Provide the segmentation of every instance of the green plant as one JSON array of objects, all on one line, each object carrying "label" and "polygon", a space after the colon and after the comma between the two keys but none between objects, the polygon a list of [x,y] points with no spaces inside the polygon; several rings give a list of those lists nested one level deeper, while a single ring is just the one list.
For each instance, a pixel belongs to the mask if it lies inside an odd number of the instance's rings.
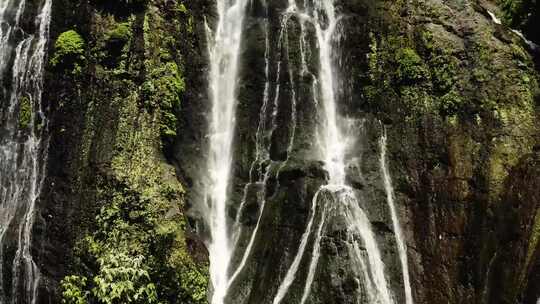
[{"label": "green plant", "polygon": [[99,274],[93,278],[95,286],[92,290],[92,294],[102,303],[108,304],[125,303],[132,303],[149,304],[157,302],[157,296],[155,284],[151,283],[149,274],[147,268],[143,263],[143,256],[136,256],[130,255],[117,249],[113,249],[105,254],[97,260],[99,265]]},{"label": "green plant", "polygon": [[60,286],[62,291],[62,304],[88,304],[88,299],[89,291],[85,290],[87,283],[87,278],[73,275],[71,276],[67,276],[60,282]]},{"label": "green plant", "polygon": [[398,65],[397,73],[397,77],[400,82],[406,84],[413,84],[421,81],[427,78],[427,70],[424,65],[422,58],[418,55],[414,49],[408,48],[404,48],[398,50],[395,56],[395,59]]},{"label": "green plant", "polygon": [[107,37],[106,37],[109,42],[109,43],[113,43],[124,44],[131,38],[132,34],[131,26],[129,22],[124,22],[116,25],[116,27],[107,33]]},{"label": "green plant", "polygon": [[81,72],[82,64],[85,60],[84,53],[85,43],[82,37],[74,30],[70,30],[60,34],[55,43],[55,50],[50,62],[53,67],[61,67],[67,69],[72,69],[73,74],[77,74]]},{"label": "green plant", "polygon": [[20,98],[19,105],[19,114],[18,119],[19,129],[27,129],[31,122],[32,116],[32,107],[30,98],[27,96],[23,96]]},{"label": "green plant", "polygon": [[171,141],[177,136],[177,126],[178,122],[176,114],[181,103],[180,96],[184,89],[185,85],[178,66],[175,62],[168,62],[153,70],[149,80],[144,83],[142,87],[143,96],[145,100],[147,108],[152,110],[158,108],[161,114],[160,125],[161,138],[167,143]]},{"label": "green plant", "polygon": [[445,93],[449,91],[452,87],[456,81],[457,59],[454,57],[444,55],[440,55],[431,59],[429,62],[431,77],[433,84],[435,90],[439,93]]},{"label": "green plant", "polygon": [[462,97],[459,93],[452,90],[446,94],[439,98],[439,107],[441,114],[449,116],[449,115],[458,114],[462,109],[464,105],[464,101]]},{"label": "green plant", "polygon": [[104,192],[102,199],[106,202],[96,217],[96,231],[85,237],[77,246],[82,259],[92,261],[93,269],[84,275],[89,279],[82,284],[68,276],[64,280],[72,285],[64,284],[64,304],[86,304],[75,300],[84,299],[91,303],[109,304],[130,303],[138,304],[147,303],[169,303],[166,299],[181,299],[181,303],[192,304],[206,304],[206,290],[208,283],[208,274],[206,268],[196,264],[187,252],[183,232],[184,221],[180,215],[169,217],[165,216],[170,210],[171,206],[180,200],[182,189],[174,183],[155,183],[152,177],[148,177],[149,184],[143,189],[137,190],[122,184],[115,185]]}]

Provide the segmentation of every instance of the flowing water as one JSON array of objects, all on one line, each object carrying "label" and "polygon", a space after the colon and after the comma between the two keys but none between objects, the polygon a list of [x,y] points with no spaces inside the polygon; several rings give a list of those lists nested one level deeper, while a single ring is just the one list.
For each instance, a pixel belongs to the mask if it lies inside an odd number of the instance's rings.
[{"label": "flowing water", "polygon": [[407,250],[402,230],[397,213],[394,200],[394,192],[390,174],[387,163],[387,136],[385,130],[380,140],[380,149],[381,153],[380,158],[380,164],[383,175],[385,189],[387,196],[387,200],[391,215],[399,256],[403,274],[403,282],[405,290],[405,304],[413,304],[413,301],[408,267]]},{"label": "flowing water", "polygon": [[230,225],[227,219],[227,201],[232,159],[232,145],[235,128],[235,116],[237,103],[236,92],[238,73],[238,63],[241,44],[243,23],[245,15],[247,0],[217,0],[217,7],[218,19],[214,33],[209,32],[210,73],[209,78],[212,106],[210,122],[210,133],[209,154],[207,168],[210,175],[210,182],[205,191],[205,195],[210,211],[207,219],[211,237],[209,242],[210,272],[213,290],[212,304],[218,304],[223,303],[229,282],[229,265],[231,260],[232,248],[230,233]]},{"label": "flowing water", "polygon": [[[321,102],[321,117],[323,122],[319,127],[317,138],[326,169],[329,175],[329,185],[322,187],[313,198],[313,205],[306,229],[302,236],[300,246],[296,255],[282,282],[272,304],[278,304],[284,299],[297,274],[300,262],[304,255],[308,240],[313,233],[314,241],[307,277],[300,303],[305,303],[308,299],[314,279],[320,256],[321,239],[331,214],[344,218],[348,228],[348,248],[352,264],[358,265],[358,275],[362,277],[369,293],[369,303],[393,303],[393,297],[386,280],[384,265],[370,222],[361,207],[354,192],[346,183],[346,155],[347,145],[354,142],[354,138],[348,138],[347,134],[350,134],[340,122],[346,120],[338,115],[336,95],[336,73],[333,62],[335,54],[334,43],[339,34],[338,29],[340,18],[336,13],[333,1],[319,0],[305,4],[304,10],[300,10],[298,5],[291,0],[287,11],[297,14],[303,20],[308,20],[314,26],[319,50],[319,71],[316,92],[320,95],[315,99]],[[320,201],[321,209],[318,227],[313,231],[313,224],[319,199],[319,196],[332,198]],[[367,255],[362,251],[355,236],[359,236],[362,241],[362,247],[366,249]]]},{"label": "flowing water", "polygon": [[[205,192],[208,206],[207,222],[211,237],[209,244],[211,282],[213,287],[212,304],[223,304],[231,285],[243,270],[252,253],[254,244],[260,229],[261,220],[266,208],[266,187],[271,174],[278,175],[293,152],[295,140],[298,93],[293,68],[290,63],[289,23],[294,17],[299,26],[299,75],[313,77],[312,101],[318,109],[319,125],[314,131],[320,158],[324,161],[329,178],[328,184],[320,188],[313,197],[308,220],[293,259],[284,276],[273,299],[273,304],[278,304],[286,299],[292,285],[299,277],[299,269],[304,259],[308,262],[307,273],[302,274],[303,279],[300,304],[309,303],[313,284],[316,279],[321,253],[322,240],[331,222],[338,218],[346,224],[346,241],[350,267],[364,287],[357,290],[356,301],[360,303],[394,304],[395,300],[385,273],[385,267],[376,236],[355,192],[346,182],[347,149],[355,142],[354,134],[338,111],[336,57],[340,56],[334,44],[340,37],[340,18],[332,0],[317,0],[298,3],[294,0],[289,0],[287,9],[283,11],[277,38],[277,55],[271,58],[270,27],[268,20],[263,22],[265,50],[265,82],[258,127],[255,135],[255,156],[249,172],[250,182],[244,186],[244,194],[235,218],[227,218],[227,204],[230,186],[237,97],[238,70],[247,0],[217,0],[218,19],[214,32],[208,28],[210,63],[209,79],[212,107],[210,118],[210,138],[208,164],[210,179]],[[283,77],[288,77],[288,93],[290,97],[290,122],[288,138],[287,159],[282,161],[278,170],[271,170],[270,146],[272,134],[278,127],[277,120],[282,90]],[[390,176],[386,162],[386,136],[381,141],[381,169],[403,272],[406,304],[412,304],[405,244],[395,208]],[[240,222],[253,186],[256,190],[256,198],[259,205],[257,220],[253,228],[249,229]],[[312,71],[307,58],[317,53],[318,71]],[[308,41],[313,37],[318,52],[311,52]],[[271,64],[275,64],[275,79],[271,79]],[[268,6],[266,1],[261,1],[266,8],[266,18],[268,18]],[[284,62],[287,62],[287,70],[282,72]]]},{"label": "flowing water", "polygon": [[[48,39],[51,10],[51,0],[43,1],[36,12],[28,12],[25,0],[4,0],[0,5],[0,86],[2,90],[0,96],[0,245],[0,303],[37,303],[37,290],[41,277],[39,270],[31,254],[32,234],[36,204],[41,188],[44,164],[42,160],[46,158],[46,145],[43,134],[46,129],[47,122],[42,109],[41,97],[42,93],[42,78]],[[21,27],[22,17],[31,13],[34,17],[34,33],[28,33]]]}]

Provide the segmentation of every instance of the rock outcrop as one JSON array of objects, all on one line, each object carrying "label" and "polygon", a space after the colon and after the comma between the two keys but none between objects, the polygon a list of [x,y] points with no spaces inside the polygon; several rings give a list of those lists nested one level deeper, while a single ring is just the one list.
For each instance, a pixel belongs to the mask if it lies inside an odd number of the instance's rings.
[{"label": "rock outcrop", "polygon": [[[495,3],[480,1],[410,1],[334,0],[342,19],[334,61],[339,71],[339,112],[348,120],[356,137],[347,171],[349,181],[374,229],[396,303],[404,303],[400,265],[380,167],[380,139],[384,131],[388,137],[388,162],[409,256],[413,295],[416,303],[534,304],[540,296],[540,202],[538,106],[540,102],[539,77],[527,44],[507,27],[493,22],[488,11],[500,15]],[[165,1],[54,1],[51,40],[68,30],[76,30],[85,42],[84,55],[47,69],[45,97],[51,121],[48,172],[34,230],[34,255],[46,279],[40,291],[40,303],[59,303],[62,291],[60,281],[70,276],[97,278],[101,269],[97,259],[106,256],[116,243],[108,234],[110,225],[125,224],[129,227],[119,233],[129,255],[145,257],[145,266],[159,299],[168,303],[204,303],[206,253],[202,243],[209,235],[201,220],[202,188],[207,179],[203,172],[208,141],[207,26],[212,27],[216,17],[213,0]],[[315,73],[319,70],[313,28],[294,16],[282,23],[287,0],[252,0],[249,4],[242,49],[233,173],[229,209],[230,219],[239,218],[243,230],[233,264],[239,265],[256,225],[260,226],[243,270],[230,288],[229,303],[271,303],[299,247],[310,218],[313,198],[328,177],[318,156],[315,132],[319,118],[312,89],[315,79],[301,67]],[[312,288],[311,303],[355,303],[352,294],[364,288],[349,275],[343,235],[345,224],[338,214],[321,237],[321,256]],[[310,259],[305,257],[299,265],[298,280],[292,283],[286,303],[297,303],[302,296]],[[335,202],[324,195],[316,205],[321,210]],[[256,136],[261,119],[269,120],[263,137]],[[258,146],[269,152],[261,159],[255,157]],[[88,239],[102,247],[96,251],[89,250]],[[305,248],[307,257],[315,245],[312,239]],[[277,107],[262,108],[265,98]],[[314,218],[313,227],[320,226],[320,217]],[[51,42],[50,59],[56,50]],[[268,119],[277,110],[274,121]]]}]

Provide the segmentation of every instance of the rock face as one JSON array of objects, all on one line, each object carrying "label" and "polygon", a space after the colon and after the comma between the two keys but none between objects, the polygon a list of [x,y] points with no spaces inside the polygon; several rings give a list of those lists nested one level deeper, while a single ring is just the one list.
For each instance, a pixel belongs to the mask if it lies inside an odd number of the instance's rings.
[{"label": "rock face", "polygon": [[[103,303],[109,301],[116,303],[151,303],[159,299],[160,303],[203,303],[206,297],[207,265],[205,249],[197,238],[185,232],[184,191],[170,157],[170,148],[179,125],[175,116],[184,90],[183,66],[189,64],[181,54],[182,49],[192,50],[190,22],[193,18],[181,2],[159,1],[150,2],[66,1],[53,1],[50,58],[58,58],[58,62],[51,60],[48,70],[44,100],[48,101],[50,123],[50,150],[44,189],[34,230],[34,256],[46,279],[38,295],[38,303],[82,303]],[[79,49],[62,50],[59,36],[77,37]]]},{"label": "rock face", "polygon": [[[538,252],[537,229],[538,196],[532,188],[514,185],[524,179],[535,180],[538,134],[537,116],[538,94],[537,74],[526,44],[507,28],[492,21],[488,11],[499,12],[492,3],[465,1],[417,1],[334,1],[343,18],[339,46],[340,97],[339,111],[357,125],[356,162],[350,162],[348,177],[364,204],[381,246],[387,271],[397,302],[403,303],[401,275],[379,166],[379,139],[383,130],[387,130],[390,169],[396,190],[396,200],[406,236],[414,299],[418,303],[534,303],[538,295],[535,273]],[[314,130],[318,118],[310,90],[314,80],[301,74],[301,61],[304,54],[309,71],[317,71],[317,50],[308,24],[306,44],[310,51],[302,54],[300,21],[294,17],[282,24],[287,1],[254,1],[249,7],[249,17],[245,26],[237,121],[237,131],[230,207],[232,221],[245,194],[248,201],[260,201],[239,215],[249,235],[255,229],[257,214],[265,203],[254,245],[244,269],[231,288],[228,301],[232,303],[270,303],[293,261],[310,217],[311,200],[326,178],[315,152]],[[190,132],[181,132],[175,154],[185,179],[191,181],[189,195],[194,227],[205,233],[199,209],[201,188],[205,180],[199,173],[204,166],[206,111],[209,106],[203,79],[196,77],[198,85],[188,86],[194,101],[180,113]],[[321,256],[310,300],[314,303],[350,303],[357,285],[346,277],[347,264],[339,261],[345,253],[338,236],[340,228],[337,224],[322,237]],[[265,98],[265,84],[268,76],[270,100],[277,103],[276,129],[264,142],[268,151],[268,162],[260,166],[272,172],[272,167],[286,166],[269,176],[262,190],[250,190],[263,172],[253,171],[257,145],[257,128]],[[298,303],[302,295],[309,262],[308,257],[301,262],[297,277],[284,302]],[[212,20],[211,8],[205,6],[200,12]],[[236,256],[240,259],[247,244],[246,240]],[[306,249],[307,257],[314,246],[311,240]],[[267,75],[265,57],[270,63]],[[290,149],[291,133],[295,136]],[[248,198],[257,195],[266,199]],[[201,65],[193,68],[197,74]]]},{"label": "rock face", "polygon": [[[341,19],[333,60],[339,74],[338,109],[357,139],[348,154],[347,178],[372,226],[396,303],[405,303],[402,274],[380,166],[380,138],[386,131],[389,169],[395,190],[395,199],[406,242],[413,295],[416,303],[534,303],[540,296],[540,170],[537,114],[539,101],[538,74],[526,44],[506,27],[493,22],[488,11],[500,14],[494,3],[479,1],[408,1],[334,0]],[[202,186],[209,181],[204,171],[208,139],[207,28],[215,23],[215,4],[212,0],[125,2],[54,0],[51,41],[67,30],[76,30],[85,41],[83,56],[69,59],[59,66],[48,66],[44,99],[50,109],[50,147],[47,172],[34,231],[33,254],[45,278],[37,303],[59,303],[62,290],[58,283],[70,274],[89,281],[104,271],[97,261],[125,244],[127,256],[145,256],[144,268],[156,288],[157,297],[165,303],[204,303],[206,253],[202,244],[209,236],[203,221]],[[283,20],[288,0],[254,0],[249,3],[243,39],[229,211],[231,222],[238,218],[241,232],[232,268],[244,265],[229,290],[227,303],[271,303],[296,256],[310,220],[314,230],[325,225],[318,242],[314,232],[308,241],[295,278],[282,303],[301,303],[315,247],[320,246],[321,254],[307,303],[356,303],[356,295],[368,292],[352,274],[343,231],[348,227],[332,195],[324,193],[313,203],[317,190],[329,180],[318,153],[316,131],[320,118],[313,88],[319,66],[313,27],[295,16]],[[107,228],[120,222],[130,228],[116,233],[136,236],[123,243],[109,236]],[[91,252],[88,238],[101,249]],[[327,210],[329,221],[323,223],[322,210]],[[57,51],[51,42],[50,59]],[[184,206],[189,216],[184,226]],[[91,301],[104,300],[93,294]],[[111,208],[113,216],[103,219]],[[242,261],[247,247],[252,249]],[[182,185],[186,187],[185,204]]]}]

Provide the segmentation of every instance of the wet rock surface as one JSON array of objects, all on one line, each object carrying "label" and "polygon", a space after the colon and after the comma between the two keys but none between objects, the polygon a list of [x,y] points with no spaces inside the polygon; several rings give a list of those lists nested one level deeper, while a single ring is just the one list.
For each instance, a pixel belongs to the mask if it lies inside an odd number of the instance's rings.
[{"label": "wet rock surface", "polygon": [[[397,302],[403,303],[402,277],[379,165],[379,139],[384,128],[388,133],[389,164],[396,193],[396,201],[407,244],[415,302],[420,303],[510,303],[521,300],[534,304],[536,248],[528,258],[514,254],[513,272],[501,276],[499,270],[507,266],[502,255],[503,248],[521,251],[539,247],[533,238],[531,217],[538,209],[538,198],[534,191],[519,187],[525,197],[519,207],[525,214],[507,212],[511,183],[516,181],[516,170],[524,160],[534,155],[538,132],[536,120],[538,95],[537,74],[526,46],[508,28],[495,24],[486,13],[489,4],[467,1],[442,2],[434,1],[406,2],[336,1],[336,8],[343,16],[336,63],[340,70],[339,111],[354,124],[358,140],[351,150],[347,173],[348,183],[354,188],[375,232]],[[229,301],[237,303],[270,303],[294,258],[310,216],[309,207],[318,186],[325,183],[325,173],[311,170],[309,164],[317,162],[317,142],[313,130],[317,119],[310,89],[314,78],[300,74],[299,21],[292,16],[280,41],[281,20],[287,1],[270,1],[267,12],[262,1],[254,1],[249,8],[242,54],[243,62],[239,92],[237,142],[244,143],[236,151],[232,191],[235,205],[239,204],[250,177],[256,142],[256,130],[264,97],[265,55],[270,62],[270,101],[275,99],[275,86],[279,83],[277,127],[266,141],[270,160],[285,164],[277,178],[266,182],[267,197],[260,224],[248,262],[230,290]],[[347,256],[338,219],[332,221],[321,239],[321,259],[315,276],[310,299],[314,303],[354,303],[353,295],[363,288],[347,267]],[[283,303],[298,303],[302,295],[313,244],[310,240],[297,275]],[[315,74],[318,68],[312,28],[307,24],[307,45],[313,46],[307,57],[307,65]],[[257,213],[251,203],[244,224],[247,239],[254,227]],[[182,112],[188,122],[200,114],[200,109]],[[265,54],[265,25],[268,21],[270,53]],[[510,227],[520,230],[508,238],[501,234]],[[409,49],[415,58],[412,66],[408,66],[406,55]],[[293,126],[296,131],[292,147],[287,149]],[[296,115],[293,114],[292,93],[296,96]],[[186,175],[196,180],[197,170]],[[194,124],[204,125],[202,117]]]},{"label": "wet rock surface", "polygon": [[[335,5],[342,17],[335,63],[339,70],[338,109],[355,132],[356,141],[348,152],[347,179],[372,225],[396,302],[404,303],[401,271],[380,168],[380,138],[385,129],[388,135],[388,160],[398,210],[407,246],[415,303],[533,304],[540,295],[540,256],[539,227],[540,209],[538,147],[538,74],[525,44],[505,26],[495,24],[485,12],[493,5],[482,1],[403,1],[335,0]],[[300,52],[300,20],[293,15],[282,29],[283,12],[288,5],[286,0],[266,1],[251,1],[245,27],[238,95],[237,129],[229,207],[230,221],[240,218],[241,232],[231,272],[240,265],[254,229],[259,225],[250,253],[229,291],[228,303],[271,303],[296,255],[311,214],[313,197],[328,178],[320,159],[315,131],[319,120],[311,89],[315,79],[301,70],[302,54],[309,71],[315,74],[319,70],[313,27],[305,25],[307,53]],[[95,185],[111,177],[110,159],[119,152],[111,148],[117,137],[119,105],[110,96],[127,97],[131,87],[94,77],[98,65],[91,64],[88,75],[76,81],[49,70],[45,99],[50,103],[52,119],[48,174],[34,231],[37,242],[32,250],[46,278],[39,303],[58,303],[58,282],[67,274],[73,258],[72,251],[83,227],[92,227],[99,206]],[[186,88],[178,118],[178,134],[164,157],[175,166],[180,180],[187,189],[186,199],[188,244],[197,261],[207,261],[203,241],[209,236],[201,218],[205,203],[201,192],[209,178],[203,174],[208,141],[208,75],[206,23],[210,28],[216,21],[214,1],[184,1],[193,16],[193,34],[180,31],[172,35],[183,61]],[[348,224],[337,214],[332,215],[320,236],[320,257],[308,303],[355,303],[367,300],[367,290],[351,267],[347,247],[351,242],[343,233]],[[114,11],[119,8],[81,2],[55,1],[51,38],[74,25],[86,38],[101,30],[101,21],[91,19],[93,10]],[[298,304],[304,291],[316,238],[309,237],[298,273],[282,303]],[[87,120],[92,99],[98,108],[92,140],[87,140],[82,122]],[[321,224],[321,211],[333,203],[328,197],[317,202],[312,234]],[[257,130],[262,117],[268,118],[263,138],[257,142]],[[144,52],[144,41],[138,40],[132,47],[135,58]],[[265,150],[264,158],[257,161],[255,156],[259,142]],[[145,74],[134,74],[129,80],[139,85]],[[135,29],[142,31],[143,21],[135,8],[137,19]],[[263,109],[267,81],[269,107]],[[268,119],[277,108],[275,125]]]}]

